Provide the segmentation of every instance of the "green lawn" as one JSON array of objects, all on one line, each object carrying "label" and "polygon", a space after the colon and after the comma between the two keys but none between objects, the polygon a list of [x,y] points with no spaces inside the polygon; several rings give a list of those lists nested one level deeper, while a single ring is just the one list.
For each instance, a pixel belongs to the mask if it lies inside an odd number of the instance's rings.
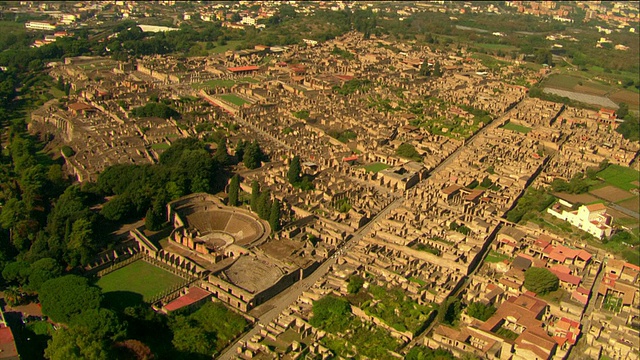
[{"label": "green lawn", "polygon": [[528,127],[516,124],[509,122],[506,123],[506,124],[502,126],[505,129],[518,132],[525,134],[529,133],[532,129]]},{"label": "green lawn", "polygon": [[500,262],[504,260],[508,260],[511,258],[506,255],[498,253],[492,250],[486,257],[485,261],[489,263],[496,263]]},{"label": "green lawn", "polygon": [[235,48],[243,43],[243,41],[235,40],[231,40],[233,41],[228,41],[226,45],[221,46],[217,46],[209,51],[211,55],[212,54],[222,53],[227,51],[230,50],[235,50]]},{"label": "green lawn", "polygon": [[224,95],[219,95],[220,98],[238,106],[242,106],[243,105],[249,103],[249,102],[235,95],[231,94],[222,94]]},{"label": "green lawn", "polygon": [[151,147],[154,150],[165,150],[169,148],[170,148],[171,145],[168,144],[163,142],[164,143],[160,143],[152,144]]},{"label": "green lawn", "polygon": [[101,288],[105,297],[105,301],[117,307],[121,306],[124,307],[145,301],[178,284],[184,281],[184,279],[156,266],[150,264],[142,260],[138,260],[130,264],[101,277],[95,284]]},{"label": "green lawn", "polygon": [[385,169],[390,168],[390,166],[382,163],[373,163],[363,167],[367,171],[376,173]]},{"label": "green lawn", "polygon": [[191,87],[195,89],[209,88],[218,87],[224,87],[229,88],[233,86],[236,82],[234,80],[222,79],[212,79],[214,80],[209,80],[201,83],[197,83],[191,84]]},{"label": "green lawn", "polygon": [[639,172],[631,168],[611,164],[605,169],[597,173],[597,176],[602,178],[608,183],[614,186],[627,191],[639,187],[631,183],[633,182],[640,181],[640,172]]}]

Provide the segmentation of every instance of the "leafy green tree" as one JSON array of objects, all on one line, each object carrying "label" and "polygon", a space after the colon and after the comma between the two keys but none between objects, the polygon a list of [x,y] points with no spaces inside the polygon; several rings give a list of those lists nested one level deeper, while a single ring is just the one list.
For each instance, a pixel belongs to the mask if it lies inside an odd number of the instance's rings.
[{"label": "leafy green tree", "polygon": [[363,286],[365,281],[361,276],[355,275],[353,275],[349,277],[347,288],[348,293],[353,294],[354,294],[358,293]]},{"label": "leafy green tree", "polygon": [[536,293],[537,294],[545,294],[557,290],[559,286],[559,281],[558,277],[549,270],[545,268],[531,267],[525,271],[525,278],[524,285],[527,289]]},{"label": "leafy green tree", "polygon": [[216,150],[214,155],[214,159],[220,164],[223,165],[227,165],[229,162],[229,156],[227,146],[227,142],[226,138],[223,137],[218,141]]},{"label": "leafy green tree", "polygon": [[620,103],[619,105],[619,109],[616,112],[618,118],[620,119],[624,119],[627,115],[629,113],[629,109],[628,104],[624,103]]},{"label": "leafy green tree", "polygon": [[406,143],[402,143],[396,150],[396,154],[399,156],[416,161],[421,161],[422,157],[411,144]]},{"label": "leafy green tree", "polygon": [[238,206],[239,186],[239,178],[238,174],[235,174],[231,179],[229,186],[228,195],[228,205],[231,206]]},{"label": "leafy green tree", "polygon": [[440,308],[439,313],[439,317],[443,323],[450,325],[454,325],[456,321],[457,321],[462,310],[462,304],[459,299],[455,298],[449,298],[444,302],[443,302]]},{"label": "leafy green tree", "polygon": [[97,245],[94,240],[93,233],[93,225],[88,219],[79,219],[73,223],[67,246],[67,261],[71,264],[88,264],[97,249]]},{"label": "leafy green tree", "polygon": [[100,214],[108,220],[113,221],[119,221],[131,215],[135,210],[131,200],[127,194],[124,194],[116,196],[103,205]]},{"label": "leafy green tree", "polygon": [[75,328],[83,327],[86,332],[94,335],[100,339],[109,339],[113,341],[117,341],[123,339],[126,335],[126,326],[118,317],[117,313],[112,310],[104,308],[95,308],[84,311],[72,319],[71,326]]},{"label": "leafy green tree", "polygon": [[289,181],[290,184],[294,185],[300,182],[301,178],[300,174],[302,170],[301,167],[300,161],[300,157],[296,155],[297,156],[294,156],[291,162],[287,173],[287,177]]},{"label": "leafy green tree", "polygon": [[22,286],[26,284],[30,276],[31,272],[31,268],[30,264],[24,261],[19,260],[6,264],[2,272],[2,276],[5,281],[9,283],[16,283]]},{"label": "leafy green tree", "polygon": [[64,328],[55,332],[52,339],[48,341],[48,345],[45,351],[45,358],[52,360],[83,360],[87,359],[94,360],[107,360],[112,358],[109,349],[107,342],[83,328],[74,328],[64,329]]},{"label": "leafy green tree", "polygon": [[467,308],[467,312],[469,316],[473,317],[482,321],[486,321],[495,313],[496,309],[495,307],[486,305],[480,302],[472,302]]},{"label": "leafy green tree", "polygon": [[247,148],[244,154],[243,159],[244,165],[249,169],[255,169],[260,167],[264,158],[264,155],[257,141],[255,139]]},{"label": "leafy green tree", "polygon": [[280,229],[280,221],[281,211],[280,207],[281,207],[280,203],[278,199],[275,199],[272,203],[271,205],[269,219],[269,223],[271,228],[273,232],[281,230]]},{"label": "leafy green tree", "polygon": [[407,360],[452,360],[456,359],[456,358],[451,351],[441,348],[435,349],[435,350],[427,347],[418,345],[413,347],[407,354],[405,358]]},{"label": "leafy green tree", "polygon": [[160,207],[154,205],[154,206],[150,207],[147,212],[145,216],[145,227],[150,230],[155,231],[160,229],[165,221],[163,208],[161,205]]},{"label": "leafy green tree", "polygon": [[83,277],[75,275],[67,275],[46,281],[40,288],[39,297],[43,313],[48,316],[54,321],[58,322],[69,323],[73,317],[78,315],[85,311],[92,309],[97,309],[100,305],[102,296],[99,288],[94,286],[90,286],[87,279]]},{"label": "leafy green tree", "polygon": [[347,328],[352,315],[351,311],[351,307],[349,303],[346,299],[340,298],[332,295],[328,295],[316,301],[314,301],[312,307],[313,311],[313,315],[309,321],[312,326],[334,333],[339,332]]},{"label": "leafy green tree", "polygon": [[29,282],[29,288],[37,292],[43,284],[47,281],[51,279],[56,278],[62,275],[63,269],[58,263],[55,259],[49,258],[44,258],[34,262],[30,267]]}]

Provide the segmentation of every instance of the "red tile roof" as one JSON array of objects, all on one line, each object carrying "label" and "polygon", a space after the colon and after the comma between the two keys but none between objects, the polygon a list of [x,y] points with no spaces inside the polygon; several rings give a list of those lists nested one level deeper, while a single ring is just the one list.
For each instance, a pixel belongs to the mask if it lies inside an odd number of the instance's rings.
[{"label": "red tile roof", "polygon": [[226,69],[230,71],[233,72],[254,71],[261,69],[260,68],[259,66],[258,66],[242,66],[238,67],[231,67]]},{"label": "red tile roof", "polygon": [[187,290],[187,294],[183,295],[167,304],[164,308],[167,311],[173,311],[195,303],[205,298],[211,294],[211,293],[201,288],[197,287],[192,287]]},{"label": "red tile roof", "polygon": [[13,334],[11,328],[7,327],[3,325],[0,325],[0,359],[5,358],[18,359],[19,357]]}]

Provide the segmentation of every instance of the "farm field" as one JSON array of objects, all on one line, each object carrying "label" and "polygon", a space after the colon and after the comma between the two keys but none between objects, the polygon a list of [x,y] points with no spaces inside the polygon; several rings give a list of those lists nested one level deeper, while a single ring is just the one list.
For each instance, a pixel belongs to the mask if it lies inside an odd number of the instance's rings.
[{"label": "farm field", "polygon": [[640,177],[640,172],[631,168],[611,164],[605,169],[597,173],[597,176],[603,179],[607,183],[616,187],[627,191],[639,187],[634,184]]},{"label": "farm field", "polygon": [[605,200],[616,203],[630,198],[634,196],[633,194],[627,191],[618,188],[611,185],[606,186],[590,191],[590,193]]}]

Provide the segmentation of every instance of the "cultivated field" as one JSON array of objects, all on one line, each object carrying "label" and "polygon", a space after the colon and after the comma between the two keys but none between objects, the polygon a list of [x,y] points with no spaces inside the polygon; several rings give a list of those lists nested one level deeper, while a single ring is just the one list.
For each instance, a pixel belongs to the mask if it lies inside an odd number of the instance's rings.
[{"label": "cultivated field", "polygon": [[628,199],[634,196],[633,194],[629,192],[610,185],[597,189],[590,191],[590,193],[605,200],[616,203],[623,200]]},{"label": "cultivated field", "polygon": [[638,187],[632,183],[636,182],[640,177],[640,172],[631,168],[621,166],[617,165],[609,165],[607,168],[597,174],[597,176],[603,179],[607,183],[614,186],[624,190],[630,190]]}]

